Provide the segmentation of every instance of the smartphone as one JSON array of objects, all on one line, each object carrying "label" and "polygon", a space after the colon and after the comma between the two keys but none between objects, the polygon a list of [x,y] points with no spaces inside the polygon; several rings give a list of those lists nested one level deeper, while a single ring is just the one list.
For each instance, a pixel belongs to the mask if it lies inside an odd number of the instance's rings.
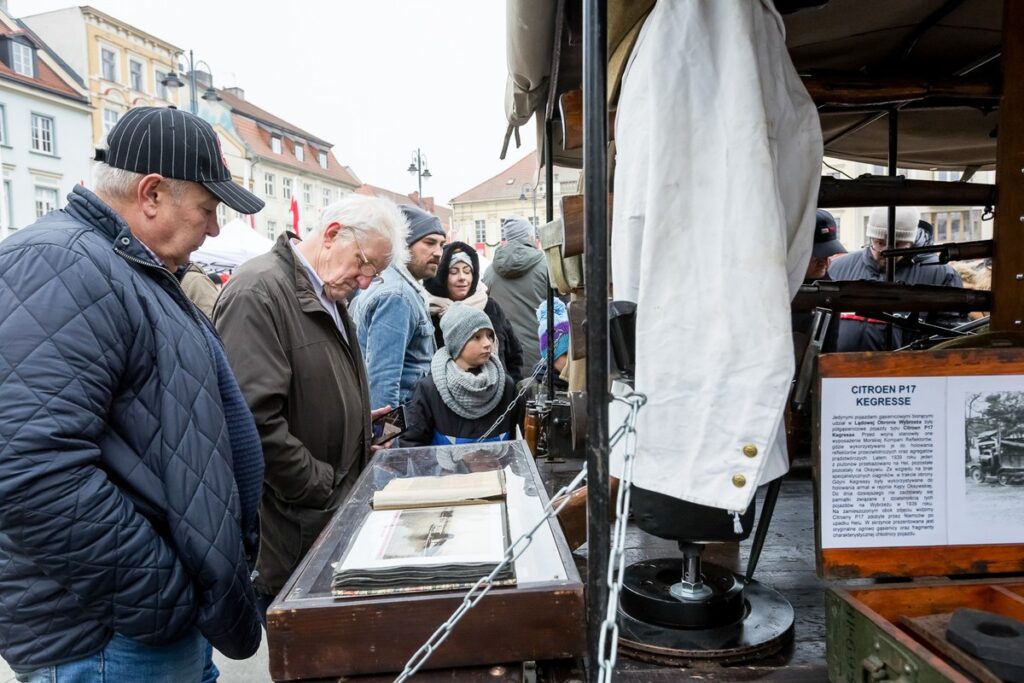
[{"label": "smartphone", "polygon": [[404,406],[399,406],[388,413],[379,417],[372,421],[373,445],[379,445],[395,438],[406,432],[407,428],[405,420]]}]

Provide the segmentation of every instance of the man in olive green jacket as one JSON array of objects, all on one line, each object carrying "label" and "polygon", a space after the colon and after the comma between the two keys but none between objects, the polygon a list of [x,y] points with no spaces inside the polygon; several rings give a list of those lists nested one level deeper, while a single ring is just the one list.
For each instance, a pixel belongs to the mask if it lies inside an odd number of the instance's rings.
[{"label": "man in olive green jacket", "polygon": [[406,220],[391,201],[352,194],[323,210],[318,231],[302,242],[293,234],[282,235],[270,252],[244,263],[226,284],[214,308],[214,321],[224,342],[233,369],[259,429],[266,464],[264,488],[260,509],[262,533],[255,584],[264,612],[353,487],[371,452],[370,421],[377,413],[371,414],[364,362],[345,300],[357,288],[366,289],[395,258],[404,259]]}]

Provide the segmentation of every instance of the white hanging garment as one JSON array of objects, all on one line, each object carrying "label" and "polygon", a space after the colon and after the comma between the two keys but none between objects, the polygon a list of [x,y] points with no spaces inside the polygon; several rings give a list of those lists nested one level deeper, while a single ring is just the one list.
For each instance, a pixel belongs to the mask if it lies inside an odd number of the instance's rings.
[{"label": "white hanging garment", "polygon": [[611,259],[615,298],[638,303],[636,389],[649,397],[640,413],[635,485],[687,501],[738,512],[748,507],[757,486],[784,474],[788,468],[782,416],[794,369],[789,305],[803,278],[810,255],[823,145],[817,113],[786,52],[783,21],[768,0],[660,0],[644,25],[624,76],[616,117],[616,158]]}]

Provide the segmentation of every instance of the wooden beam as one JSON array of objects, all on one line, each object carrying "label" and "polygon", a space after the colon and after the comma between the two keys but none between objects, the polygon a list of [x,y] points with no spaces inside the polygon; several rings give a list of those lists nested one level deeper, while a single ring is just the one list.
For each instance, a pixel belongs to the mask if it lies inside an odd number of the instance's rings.
[{"label": "wooden beam", "polygon": [[1024,330],[1024,114],[1024,2],[1003,2],[1004,11],[1002,31],[1003,42],[1002,55],[1003,90],[998,130],[996,175],[997,197],[993,236],[995,242],[992,275],[993,307],[991,321],[991,330]]},{"label": "wooden beam", "polygon": [[996,195],[995,186],[987,184],[937,181],[909,180],[903,177],[872,176],[849,180],[823,176],[820,182],[818,208],[842,208],[888,206],[966,206],[987,207],[995,205]]},{"label": "wooden beam", "polygon": [[[987,79],[976,78],[972,79],[961,78],[934,80],[903,78],[868,78],[855,74],[802,76],[803,83],[817,106],[850,107],[881,106],[930,99],[942,106],[975,106],[987,102],[994,106],[999,100],[1000,90],[998,85]],[[563,149],[568,150],[582,149],[583,141],[583,95],[580,89],[565,91],[558,98],[562,129]],[[614,109],[609,109],[608,140],[614,140]]]},{"label": "wooden beam", "polygon": [[973,100],[999,98],[998,86],[987,79],[946,79],[930,81],[904,78],[867,78],[857,75],[842,74],[835,76],[803,76],[802,81],[816,105],[845,105],[888,104],[928,98],[962,99]]}]

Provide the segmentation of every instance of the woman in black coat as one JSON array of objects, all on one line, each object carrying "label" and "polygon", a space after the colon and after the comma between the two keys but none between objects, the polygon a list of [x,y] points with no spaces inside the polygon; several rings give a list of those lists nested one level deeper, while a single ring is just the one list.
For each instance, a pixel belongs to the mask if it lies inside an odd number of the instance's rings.
[{"label": "woman in black coat", "polygon": [[511,325],[498,303],[486,295],[486,285],[480,282],[479,259],[474,247],[462,242],[452,242],[445,246],[436,275],[424,281],[424,285],[430,296],[430,310],[435,329],[435,339],[438,347],[443,346],[444,341],[439,322],[441,318],[453,302],[459,301],[484,311],[490,319],[495,331],[499,357],[506,373],[517,382],[522,378],[522,347],[515,335]]}]

